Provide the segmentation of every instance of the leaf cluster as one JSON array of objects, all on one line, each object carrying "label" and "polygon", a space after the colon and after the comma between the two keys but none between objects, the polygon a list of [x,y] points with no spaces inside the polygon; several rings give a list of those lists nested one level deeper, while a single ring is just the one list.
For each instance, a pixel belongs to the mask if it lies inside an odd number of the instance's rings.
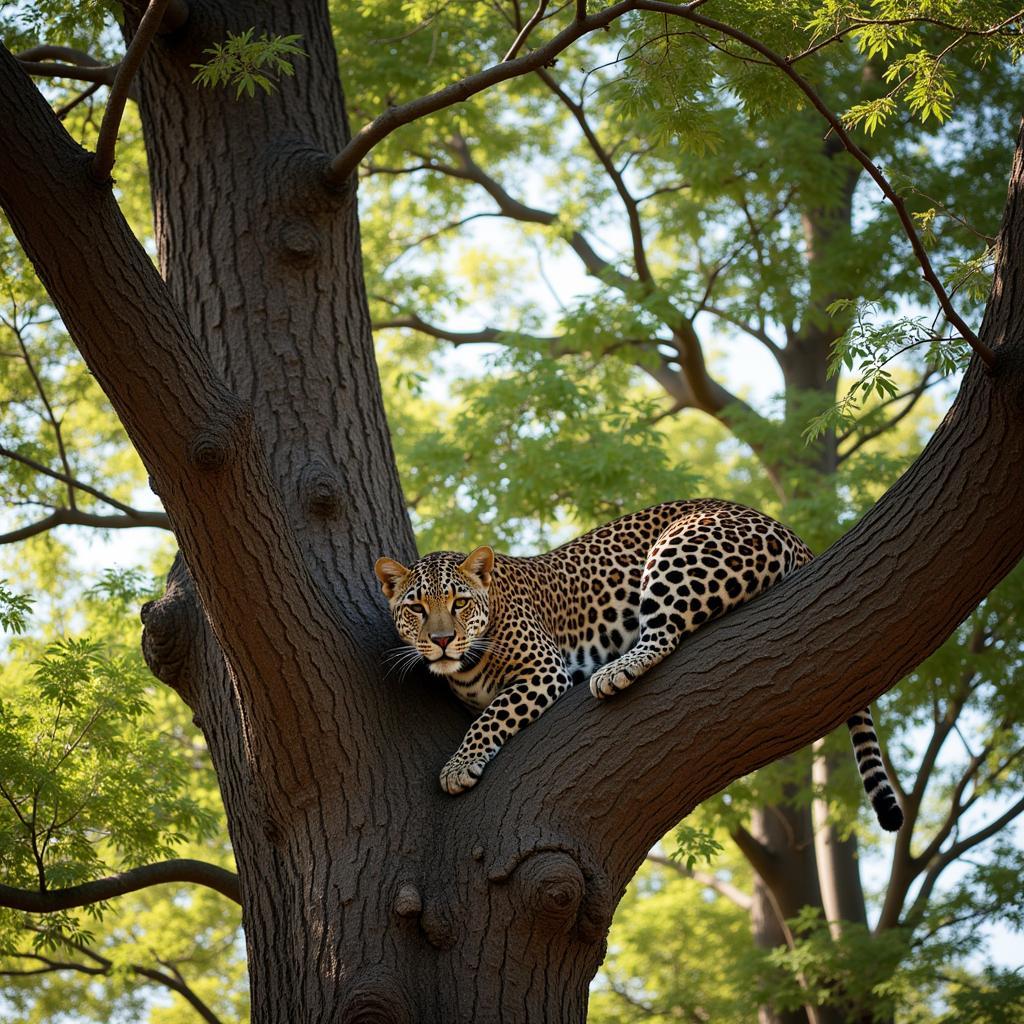
[{"label": "leaf cluster", "polygon": [[857,415],[873,395],[882,403],[900,398],[902,392],[891,367],[894,360],[915,348],[922,348],[921,360],[930,373],[946,377],[965,369],[971,352],[963,339],[938,336],[922,317],[903,316],[893,320],[876,319],[878,304],[870,302],[856,304],[849,300],[838,300],[829,306],[830,313],[853,310],[853,320],[848,329],[833,343],[827,371],[829,377],[834,378],[844,369],[856,372],[840,401],[812,419],[803,434],[808,441],[813,441],[829,430],[846,430],[857,424]]},{"label": "leaf cluster", "polygon": [[294,58],[309,56],[299,45],[300,35],[270,35],[263,31],[257,38],[252,28],[237,34],[228,32],[225,43],[217,43],[202,52],[211,58],[204,63],[192,64],[196,73],[193,82],[208,88],[234,86],[236,100],[244,94],[251,98],[255,95],[257,88],[268,94],[274,91],[279,76],[290,77],[295,75]]}]

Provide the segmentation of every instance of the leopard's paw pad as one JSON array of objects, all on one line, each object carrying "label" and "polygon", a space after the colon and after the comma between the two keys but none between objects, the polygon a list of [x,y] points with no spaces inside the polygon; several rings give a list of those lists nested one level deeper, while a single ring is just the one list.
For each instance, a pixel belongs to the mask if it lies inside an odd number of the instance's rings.
[{"label": "leopard's paw pad", "polygon": [[449,760],[440,773],[440,784],[442,789],[450,795],[456,795],[473,787],[482,775],[486,764],[485,760],[475,760],[459,755],[455,755]]},{"label": "leopard's paw pad", "polygon": [[589,684],[591,693],[595,698],[602,699],[612,696],[631,685],[633,677],[624,670],[620,668],[614,662],[596,671],[591,677]]}]

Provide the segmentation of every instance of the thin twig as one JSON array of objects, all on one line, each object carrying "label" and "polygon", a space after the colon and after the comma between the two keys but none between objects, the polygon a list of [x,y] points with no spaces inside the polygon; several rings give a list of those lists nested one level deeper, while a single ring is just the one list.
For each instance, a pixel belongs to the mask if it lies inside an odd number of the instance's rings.
[{"label": "thin twig", "polygon": [[845,129],[839,117],[832,112],[811,84],[791,67],[791,62],[755,38],[732,26],[696,13],[691,7],[677,6],[658,0],[637,0],[636,9],[663,13],[695,22],[736,40],[766,58],[794,83],[829,124],[846,149],[864,168],[892,205],[895,210],[922,270],[923,276],[932,288],[946,317],[986,365],[992,367],[995,361],[995,354],[962,319],[953,307],[948,295],[933,268],[904,202],[878,167],[854,141]]},{"label": "thin twig", "polygon": [[543,18],[550,0],[539,0],[536,10],[519,32],[511,46],[503,58],[504,62],[512,60],[524,44],[534,28]]},{"label": "thin twig", "polygon": [[961,38],[968,36],[983,38],[998,34],[1011,23],[1022,18],[1024,10],[1020,10],[1000,23],[985,30],[973,30],[932,18],[920,16],[888,19],[851,19],[850,24],[794,56],[787,58],[791,64],[803,59],[841,39],[846,35],[854,31],[875,25],[896,26],[911,24],[929,24],[946,30],[962,33]]},{"label": "thin twig", "polygon": [[750,911],[753,901],[751,895],[711,873],[687,867],[678,861],[655,852],[651,852],[647,856],[646,861],[670,869],[682,877],[689,878],[725,897],[741,909]]},{"label": "thin twig", "polygon": [[80,104],[96,93],[103,83],[94,83],[70,101],[55,111],[58,120],[62,120],[73,110]]},{"label": "thin twig", "polygon": [[71,487],[86,493],[123,512],[127,515],[135,517],[152,514],[151,512],[135,509],[90,485],[82,482],[69,474],[61,473],[29,457],[0,445],[0,457],[9,458],[49,477],[64,483]]},{"label": "thin twig", "polygon": [[[894,400],[904,399],[908,402],[900,411],[856,439],[847,450],[837,455],[837,460],[840,464],[866,444],[890,430],[910,413],[928,388],[947,378],[939,376],[931,377],[936,372],[930,369],[921,382],[913,389],[898,396]],[[850,437],[857,428],[852,428],[837,439],[837,446]]]},{"label": "thin twig", "polygon": [[[4,323],[11,329],[17,339],[24,361],[45,409],[50,423],[53,428],[59,456],[67,478],[71,478],[71,468],[65,448],[60,424],[48,399],[41,379],[30,356],[28,347],[21,329],[16,323],[4,319]],[[71,509],[76,509],[74,487],[68,482],[68,502]]]},{"label": "thin twig", "polygon": [[583,106],[572,99],[561,87],[555,78],[543,67],[536,72],[546,86],[561,100],[578,124],[591,149],[610,179],[624,206],[629,224],[636,274],[641,282],[652,283],[652,276],[646,256],[642,225],[636,200],[628,189],[622,176],[607,150],[598,138],[587,117]]},{"label": "thin twig", "polygon": [[109,181],[115,160],[115,151],[119,128],[133,78],[140,65],[150,43],[160,27],[169,0],[150,0],[125,55],[118,68],[110,93],[99,131],[96,150],[91,167],[92,177],[102,183]]}]

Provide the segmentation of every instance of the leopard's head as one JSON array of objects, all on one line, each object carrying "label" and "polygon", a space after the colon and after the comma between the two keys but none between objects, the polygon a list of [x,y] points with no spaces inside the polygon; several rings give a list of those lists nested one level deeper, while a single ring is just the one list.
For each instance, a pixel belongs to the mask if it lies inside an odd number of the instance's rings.
[{"label": "leopard's head", "polygon": [[434,673],[448,675],[459,671],[467,661],[482,653],[488,620],[488,601],[495,555],[489,546],[476,548],[468,557],[452,552],[437,552],[427,555],[409,567],[384,556],[375,562],[375,571],[389,604],[398,634],[404,643],[419,653]]}]

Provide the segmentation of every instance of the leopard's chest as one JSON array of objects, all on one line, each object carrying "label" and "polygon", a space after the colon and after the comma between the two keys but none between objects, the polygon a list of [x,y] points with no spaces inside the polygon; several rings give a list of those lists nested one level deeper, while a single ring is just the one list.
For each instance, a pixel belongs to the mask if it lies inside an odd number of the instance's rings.
[{"label": "leopard's chest", "polygon": [[[501,595],[500,611],[488,632],[489,652],[479,663],[448,678],[450,688],[461,703],[475,710],[483,710],[504,687],[522,676],[523,671],[537,666],[543,653],[548,659],[553,648],[560,654],[562,666],[574,684],[587,680],[593,673],[633,647],[639,634],[640,579],[643,565],[624,554],[610,562],[599,558],[597,564],[559,565],[556,572],[525,581],[528,585],[521,591],[514,586],[506,588]],[[504,583],[524,583],[506,578]]]}]

